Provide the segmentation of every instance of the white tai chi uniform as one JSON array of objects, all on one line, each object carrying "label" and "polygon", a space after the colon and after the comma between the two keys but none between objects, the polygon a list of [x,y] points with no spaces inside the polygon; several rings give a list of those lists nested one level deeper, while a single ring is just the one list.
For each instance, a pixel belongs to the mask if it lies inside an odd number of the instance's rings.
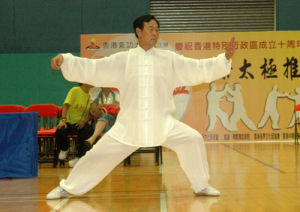
[{"label": "white tai chi uniform", "polygon": [[89,84],[99,87],[115,87],[119,89],[120,95],[120,111],[114,125],[86,155],[80,159],[69,175],[67,179],[60,182],[60,186],[71,194],[82,195],[98,184],[109,172],[129,155],[140,147],[147,147],[161,145],[176,151],[181,166],[188,178],[194,191],[198,192],[208,186],[209,173],[205,148],[203,139],[199,132],[176,120],[172,115],[176,109],[173,99],[173,90],[180,86],[191,86],[206,82],[210,82],[229,74],[231,67],[231,60],[227,60],[224,53],[210,59],[196,59],[188,58],[170,51],[152,48],[147,51],[139,47],[122,52],[100,59],[91,59],[76,57],[70,54],[63,54],[64,61],[61,67],[63,75],[67,80],[77,82]]}]

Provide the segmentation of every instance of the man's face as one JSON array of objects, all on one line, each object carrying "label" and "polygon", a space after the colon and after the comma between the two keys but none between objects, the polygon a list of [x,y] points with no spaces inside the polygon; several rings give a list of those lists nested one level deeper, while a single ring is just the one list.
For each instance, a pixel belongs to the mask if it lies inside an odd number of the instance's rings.
[{"label": "man's face", "polygon": [[151,48],[156,45],[157,42],[159,37],[159,28],[157,22],[154,20],[152,20],[148,22],[144,22],[144,26],[143,30],[142,30],[138,28],[136,30],[138,36],[139,44],[140,46],[146,50],[147,50]]}]

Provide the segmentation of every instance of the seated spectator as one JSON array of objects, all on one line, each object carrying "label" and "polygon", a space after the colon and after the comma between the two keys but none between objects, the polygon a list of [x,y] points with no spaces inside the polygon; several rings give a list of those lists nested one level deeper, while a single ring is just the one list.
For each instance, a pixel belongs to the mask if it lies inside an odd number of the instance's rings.
[{"label": "seated spectator", "polygon": [[[111,90],[111,88],[101,88],[101,89],[95,99],[91,104],[91,113],[93,116],[95,120],[93,124],[94,128],[94,132],[93,133],[90,137],[86,139],[86,143],[84,144],[90,144],[90,148],[92,145],[96,143],[96,141],[114,125],[118,111],[119,111],[119,96],[118,92]],[[74,159],[69,162],[70,167],[72,167],[76,164],[80,157]]]},{"label": "seated spectator", "polygon": [[90,96],[89,91],[92,86],[87,84],[80,84],[79,82],[78,86],[71,88],[67,95],[67,96],[62,107],[62,116],[56,130],[55,136],[58,147],[60,151],[58,156],[59,160],[63,160],[67,158],[68,150],[69,152],[70,143],[67,137],[74,134],[78,135],[79,145],[78,153],[78,157],[82,157],[89,148],[89,144],[88,146],[84,141],[88,138],[93,134],[93,128],[89,122],[92,118],[89,113],[90,109],[90,101],[89,103]]},{"label": "seated spectator", "polygon": [[[92,144],[94,144],[97,138],[98,138],[102,135],[101,134],[106,132],[112,127],[115,122],[117,114],[119,110],[119,94],[111,89],[112,88],[102,88],[97,97],[91,105],[91,112],[93,115],[97,120],[95,124],[94,131],[93,135],[89,138],[85,141],[87,141]],[[109,106],[115,106],[113,107],[108,108],[110,107]]]}]

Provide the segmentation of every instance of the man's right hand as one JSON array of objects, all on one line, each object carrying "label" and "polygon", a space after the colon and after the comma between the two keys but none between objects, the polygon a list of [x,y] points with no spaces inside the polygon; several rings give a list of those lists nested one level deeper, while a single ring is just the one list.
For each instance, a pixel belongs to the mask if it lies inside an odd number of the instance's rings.
[{"label": "man's right hand", "polygon": [[55,70],[59,70],[64,60],[63,56],[60,54],[56,56],[51,59],[51,68]]}]

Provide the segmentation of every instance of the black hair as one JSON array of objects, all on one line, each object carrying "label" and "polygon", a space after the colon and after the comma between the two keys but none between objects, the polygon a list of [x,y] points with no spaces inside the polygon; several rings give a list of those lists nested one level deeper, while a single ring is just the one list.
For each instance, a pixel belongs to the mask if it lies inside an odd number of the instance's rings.
[{"label": "black hair", "polygon": [[148,15],[144,15],[137,18],[135,20],[133,23],[133,29],[136,37],[138,38],[138,36],[136,32],[136,28],[140,28],[142,31],[144,27],[144,22],[150,22],[151,20],[155,20],[157,23],[159,28],[160,25],[159,22],[155,17],[155,16],[147,14]]}]

